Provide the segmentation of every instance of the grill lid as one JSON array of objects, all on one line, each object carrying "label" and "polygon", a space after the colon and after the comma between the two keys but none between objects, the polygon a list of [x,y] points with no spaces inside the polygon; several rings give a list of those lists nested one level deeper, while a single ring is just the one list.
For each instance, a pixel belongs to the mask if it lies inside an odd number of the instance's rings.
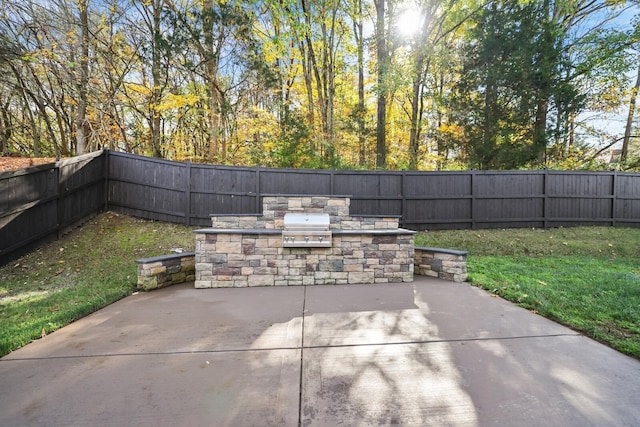
[{"label": "grill lid", "polygon": [[286,213],[284,217],[284,226],[285,230],[329,230],[330,224],[330,218],[328,214],[324,213]]},{"label": "grill lid", "polygon": [[328,214],[320,213],[286,213],[284,217],[284,229],[282,233],[282,241],[283,247],[331,247],[332,241],[332,233],[329,228],[330,226],[330,218]]}]

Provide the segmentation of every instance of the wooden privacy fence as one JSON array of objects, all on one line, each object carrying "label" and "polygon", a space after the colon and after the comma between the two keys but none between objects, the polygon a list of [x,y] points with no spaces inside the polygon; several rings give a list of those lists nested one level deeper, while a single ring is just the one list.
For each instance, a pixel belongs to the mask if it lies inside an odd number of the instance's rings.
[{"label": "wooden privacy fence", "polygon": [[548,227],[587,225],[640,226],[640,174],[612,172],[515,171],[410,172],[278,169],[215,166],[167,161],[109,151],[108,169],[109,181],[108,202],[111,209],[146,218],[203,226],[210,225],[209,214],[235,214],[262,213],[261,197],[265,195],[284,194],[351,195],[351,213],[356,214],[401,216],[402,226],[415,230],[432,229]]},{"label": "wooden privacy fence", "polygon": [[401,216],[401,226],[416,230],[439,229],[545,227],[585,225],[640,226],[640,174],[614,172],[505,171],[415,172],[276,169],[217,166],[175,162],[105,150],[50,164],[0,174],[0,262],[22,249],[60,235],[66,230],[101,209],[109,209],[144,218],[202,226],[210,225],[210,214],[233,214],[262,213],[262,196],[277,194],[297,195],[306,194],[351,196],[351,214]]},{"label": "wooden privacy fence", "polygon": [[106,182],[105,155],[101,151],[48,164],[7,172],[0,173],[0,265],[6,262],[9,258],[45,241],[60,237],[64,232],[82,221],[92,214],[105,207],[106,199]]}]

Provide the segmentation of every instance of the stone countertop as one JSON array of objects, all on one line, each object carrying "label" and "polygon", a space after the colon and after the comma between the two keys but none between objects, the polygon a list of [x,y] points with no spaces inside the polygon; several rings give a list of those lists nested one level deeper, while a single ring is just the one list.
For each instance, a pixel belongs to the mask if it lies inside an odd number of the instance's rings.
[{"label": "stone countertop", "polygon": [[415,249],[418,250],[431,252],[435,252],[453,255],[464,256],[468,255],[469,253],[468,251],[451,249],[441,248],[430,247],[416,246]]},{"label": "stone countertop", "polygon": [[194,233],[199,234],[237,234],[260,235],[280,235],[283,231],[280,229],[252,228],[223,228],[219,229],[213,228],[202,229],[194,230]]},{"label": "stone countertop", "polygon": [[372,235],[411,235],[416,234],[416,232],[408,229],[397,228],[395,229],[340,229],[332,230],[333,235],[359,235],[363,234]]},{"label": "stone countertop", "polygon": [[[236,234],[259,235],[279,235],[282,233],[282,229],[272,229],[260,228],[256,229],[228,228],[221,229],[208,228],[204,229],[193,230],[195,234]],[[334,229],[330,230],[333,235],[360,235],[364,234],[369,235],[412,235],[416,233],[415,231],[399,228],[397,229]]]}]

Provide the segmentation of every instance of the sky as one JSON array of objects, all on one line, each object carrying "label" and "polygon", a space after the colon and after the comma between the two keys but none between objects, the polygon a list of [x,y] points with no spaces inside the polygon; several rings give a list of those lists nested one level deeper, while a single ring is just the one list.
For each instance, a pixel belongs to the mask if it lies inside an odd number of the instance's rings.
[{"label": "sky", "polygon": [[[605,114],[600,112],[587,111],[578,117],[578,121],[587,121],[590,125],[612,137],[602,141],[601,139],[593,137],[588,139],[588,142],[596,146],[602,146],[610,143],[614,139],[623,136],[625,129],[628,112],[629,99],[625,99],[622,107],[619,112]],[[611,22],[611,27],[619,29],[632,29],[632,19],[640,14],[640,8],[638,2],[630,7],[615,20]],[[635,83],[638,70],[634,69],[628,72],[629,88]],[[621,140],[611,148],[621,148],[622,142]],[[636,110],[636,122],[640,115]]]}]

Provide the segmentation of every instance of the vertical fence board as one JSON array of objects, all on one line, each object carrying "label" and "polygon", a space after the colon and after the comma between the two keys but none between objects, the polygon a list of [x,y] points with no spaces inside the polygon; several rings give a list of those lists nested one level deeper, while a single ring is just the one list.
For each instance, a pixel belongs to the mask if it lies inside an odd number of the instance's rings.
[{"label": "vertical fence board", "polygon": [[613,225],[614,221],[612,205],[613,193],[613,172],[550,172],[548,194],[549,202],[549,211],[547,221],[549,226],[608,225]]},{"label": "vertical fence board", "polygon": [[109,195],[108,206],[123,213],[155,220],[173,222],[184,222],[186,217],[185,210],[187,190],[185,186],[187,170],[186,164],[111,152],[109,158]]},{"label": "vertical fence board", "polygon": [[351,196],[351,213],[357,215],[380,215],[401,216],[403,203],[403,177],[401,173],[393,172],[384,173],[372,171],[333,171],[333,186],[334,194]]},{"label": "vertical fence board", "polygon": [[404,174],[404,195],[406,208],[404,222],[407,227],[418,230],[429,229],[438,230],[445,229],[468,228],[472,227],[472,185],[471,174],[467,172],[456,173],[452,172],[422,173],[413,172]]},{"label": "vertical fence board", "polygon": [[640,226],[640,174],[622,174],[618,173],[616,177],[616,207],[615,211],[617,215],[616,220],[616,225],[623,226],[632,226],[636,227]]},{"label": "vertical fence board", "polygon": [[544,193],[545,177],[544,172],[533,171],[504,173],[500,172],[477,171],[474,175],[474,222],[477,228],[504,228],[506,223],[509,227],[544,227]]},{"label": "vertical fence board", "polygon": [[247,168],[233,168],[191,164],[191,210],[195,222],[199,225],[210,225],[209,214],[240,213],[254,213],[255,200],[257,196],[255,192],[256,178],[254,170]]},{"label": "vertical fence board", "polygon": [[101,157],[81,157],[62,161],[58,163],[60,180],[59,185],[60,190],[58,203],[59,217],[58,222],[60,226],[59,233],[64,233],[69,228],[74,226],[88,216],[101,209],[104,204],[104,199],[105,155]]},{"label": "vertical fence board", "polygon": [[331,193],[331,172],[324,170],[305,170],[283,169],[268,169],[262,168],[260,176],[260,186],[262,194],[304,194],[327,195]]}]

